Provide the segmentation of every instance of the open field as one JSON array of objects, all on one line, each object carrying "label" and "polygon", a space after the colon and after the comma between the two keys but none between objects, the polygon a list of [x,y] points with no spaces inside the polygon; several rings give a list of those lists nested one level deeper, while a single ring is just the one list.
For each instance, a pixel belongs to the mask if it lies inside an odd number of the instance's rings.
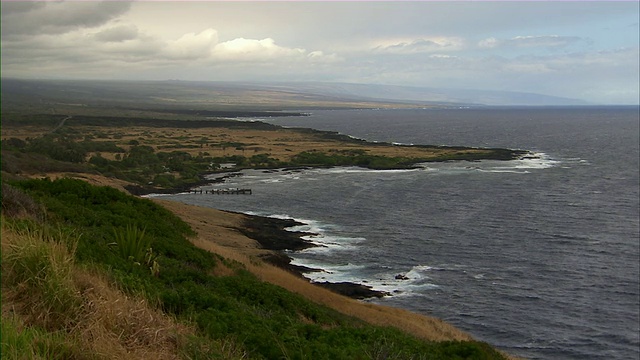
[{"label": "open field", "polygon": [[220,171],[233,171],[250,168],[270,169],[292,167],[306,167],[357,166],[375,169],[396,169],[409,168],[418,163],[432,161],[495,159],[507,160],[522,156],[526,152],[503,149],[491,149],[433,146],[410,146],[368,142],[333,132],[304,129],[285,128],[258,121],[244,121],[217,118],[187,119],[181,114],[174,114],[176,119],[133,118],[129,117],[52,115],[45,114],[25,115],[3,115],[2,134],[3,170],[7,175],[46,176],[50,173],[99,174],[137,184],[136,194],[162,191],[185,190],[205,183],[204,175]]},{"label": "open field", "polygon": [[[218,125],[212,120],[208,125],[191,128],[191,124],[175,122],[173,127],[141,126],[118,126],[117,122],[105,126],[85,125],[71,118],[64,123],[65,131],[99,142],[111,142],[129,151],[133,144],[151,146],[156,151],[175,151],[184,152],[194,156],[205,153],[213,157],[220,157],[238,155],[249,157],[258,154],[265,154],[280,161],[289,162],[293,156],[305,151],[338,152],[363,151],[370,155],[424,159],[434,158],[450,154],[490,154],[488,150],[435,147],[400,146],[388,144],[377,144],[354,140],[347,137],[331,136],[331,133],[298,129],[272,127],[265,129],[256,129],[250,121],[246,125],[232,128]],[[54,128],[53,124],[46,126],[30,125],[26,126],[13,123],[2,125],[2,139],[15,137],[23,140],[47,134]],[[101,151],[101,155],[106,158],[113,159],[117,153]]]}]

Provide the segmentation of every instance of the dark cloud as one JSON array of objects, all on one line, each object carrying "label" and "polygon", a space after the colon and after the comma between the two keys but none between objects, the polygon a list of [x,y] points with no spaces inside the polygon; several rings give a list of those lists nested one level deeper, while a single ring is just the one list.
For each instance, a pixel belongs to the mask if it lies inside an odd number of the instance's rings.
[{"label": "dark cloud", "polygon": [[90,28],[102,25],[115,18],[124,14],[130,9],[131,3],[122,1],[105,1],[99,2],[87,1],[85,2],[53,2],[23,3],[17,2],[3,3],[1,18],[2,39],[13,39],[26,35],[49,34],[61,34],[81,28]]},{"label": "dark cloud", "polygon": [[122,25],[106,29],[99,32],[94,35],[98,41],[109,42],[120,42],[128,40],[132,40],[138,37],[138,28],[133,25]]},{"label": "dark cloud", "polygon": [[0,4],[1,13],[3,17],[9,15],[23,13],[31,11],[35,9],[41,8],[46,6],[46,3],[41,1],[2,1]]}]

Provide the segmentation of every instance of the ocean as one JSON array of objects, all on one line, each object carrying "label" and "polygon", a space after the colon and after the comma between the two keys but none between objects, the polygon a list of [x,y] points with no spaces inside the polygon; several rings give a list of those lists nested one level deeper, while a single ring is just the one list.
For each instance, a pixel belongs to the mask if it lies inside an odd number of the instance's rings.
[{"label": "ocean", "polygon": [[555,108],[505,108],[338,110],[313,111],[309,117],[266,119],[276,125],[335,131],[367,140],[411,144],[452,145],[522,149],[533,151],[538,158],[508,161],[426,163],[413,170],[374,171],[354,167],[270,172],[251,170],[214,187],[247,187],[253,190],[252,196],[206,196],[190,194],[167,195],[166,199],[238,212],[296,219],[306,224],[292,229],[315,233],[307,238],[321,246],[290,253],[294,263],[324,270],[306,275],[316,281],[348,281],[365,284],[393,295],[367,301],[402,308],[444,320],[509,353],[529,359],[640,359],[640,334],[639,107],[561,107]]}]

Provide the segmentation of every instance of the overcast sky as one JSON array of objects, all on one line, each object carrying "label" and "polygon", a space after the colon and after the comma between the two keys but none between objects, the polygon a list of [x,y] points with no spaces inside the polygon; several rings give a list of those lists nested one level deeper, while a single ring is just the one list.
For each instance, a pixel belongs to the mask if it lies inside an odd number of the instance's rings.
[{"label": "overcast sky", "polygon": [[611,2],[574,1],[570,2],[531,1],[527,2],[374,2],[308,1],[269,2],[150,1],[140,2],[107,1],[3,2],[1,10],[1,53],[3,77],[97,79],[287,81],[328,81],[531,92],[579,99],[603,104],[639,104],[639,1]]}]

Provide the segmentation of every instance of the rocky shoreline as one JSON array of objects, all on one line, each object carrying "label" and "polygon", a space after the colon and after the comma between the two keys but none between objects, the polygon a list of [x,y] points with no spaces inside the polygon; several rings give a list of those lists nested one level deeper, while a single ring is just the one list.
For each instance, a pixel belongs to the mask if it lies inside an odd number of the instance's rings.
[{"label": "rocky shoreline", "polygon": [[[315,235],[311,233],[287,230],[287,228],[304,224],[291,219],[282,219],[243,214],[245,220],[242,227],[238,229],[242,234],[257,241],[263,249],[274,251],[270,255],[261,256],[263,260],[271,264],[284,269],[300,277],[304,277],[304,273],[323,271],[320,269],[312,268],[290,264],[292,259],[283,251],[299,251],[308,248],[318,246],[310,241],[303,239],[303,236]],[[328,289],[339,294],[356,299],[363,299],[375,297],[379,298],[390,294],[386,292],[374,290],[370,287],[365,285],[348,282],[333,283],[329,282],[313,282],[317,285]]]},{"label": "rocky shoreline", "polygon": [[[268,254],[261,257],[265,262],[286,270],[303,279],[305,273],[322,271],[322,269],[312,268],[291,264],[292,259],[284,251],[299,251],[307,248],[320,246],[302,238],[305,236],[316,235],[311,233],[286,230],[291,227],[305,225],[292,219],[281,219],[240,213],[245,219],[244,224],[236,229],[245,236],[258,242],[262,249],[272,251]],[[337,293],[354,299],[379,298],[390,294],[386,292],[374,290],[370,286],[348,282],[333,283],[329,282],[316,282],[315,284]],[[153,194],[174,194],[187,191],[195,187],[224,182],[226,178],[236,176],[238,173],[232,173],[213,179],[204,179],[199,183],[178,188],[160,189],[135,185],[128,185],[124,188],[133,195],[142,196]]]}]

